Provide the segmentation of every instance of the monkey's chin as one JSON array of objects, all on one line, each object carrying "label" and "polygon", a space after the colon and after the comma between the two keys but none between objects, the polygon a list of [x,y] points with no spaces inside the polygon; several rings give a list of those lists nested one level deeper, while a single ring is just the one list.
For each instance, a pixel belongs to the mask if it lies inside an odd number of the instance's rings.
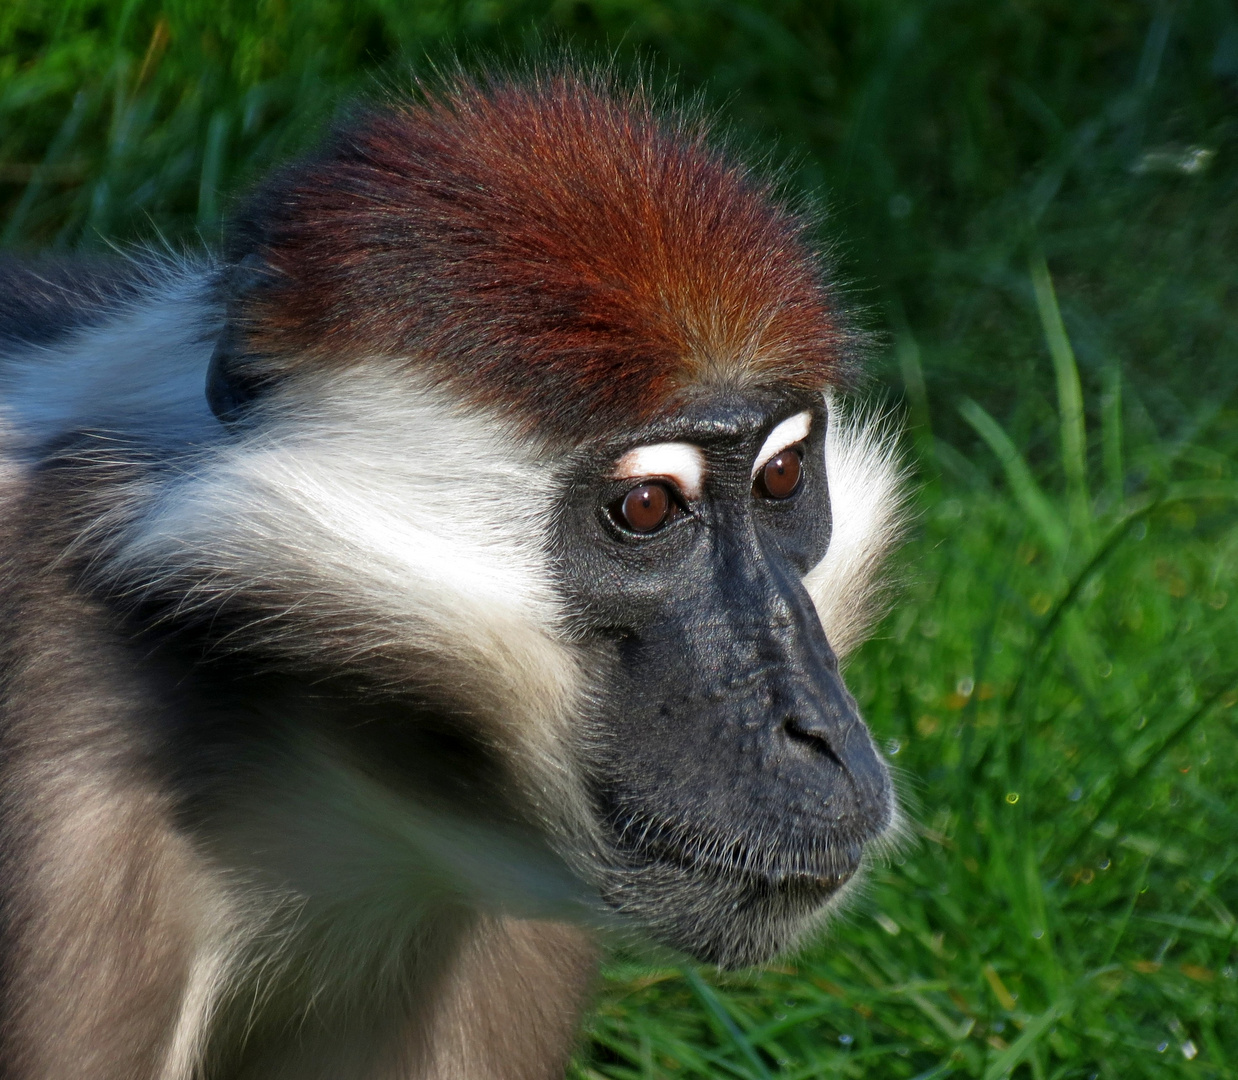
[{"label": "monkey's chin", "polygon": [[688,866],[658,859],[637,867],[627,867],[612,874],[602,899],[660,943],[682,951],[703,962],[728,970],[765,963],[799,944],[819,926],[847,892],[859,866],[825,877],[794,875],[776,877],[711,867]]}]

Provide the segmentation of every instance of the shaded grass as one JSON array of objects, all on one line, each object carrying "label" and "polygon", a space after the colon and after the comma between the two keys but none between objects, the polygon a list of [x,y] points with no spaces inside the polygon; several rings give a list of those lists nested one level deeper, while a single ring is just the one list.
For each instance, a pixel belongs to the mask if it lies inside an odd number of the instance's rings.
[{"label": "shaded grass", "polygon": [[175,245],[214,241],[234,197],[252,177],[305,144],[348,96],[434,58],[494,50],[522,55],[550,33],[588,56],[643,57],[659,80],[669,70],[784,164],[790,186],[829,200],[844,273],[894,344],[877,366],[887,388],[906,402],[921,485],[919,533],[905,555],[903,600],[848,675],[902,782],[915,839],[871,876],[865,897],[816,948],[766,972],[731,976],[616,957],[574,1074],[579,1077],[1097,1077],[1238,1075],[1238,773],[1237,533],[1235,529],[1238,248],[1238,16],[1228,3],[896,1],[591,0],[578,3],[354,0],[24,0],[0,8],[0,238],[7,247],[76,249],[141,238]]}]

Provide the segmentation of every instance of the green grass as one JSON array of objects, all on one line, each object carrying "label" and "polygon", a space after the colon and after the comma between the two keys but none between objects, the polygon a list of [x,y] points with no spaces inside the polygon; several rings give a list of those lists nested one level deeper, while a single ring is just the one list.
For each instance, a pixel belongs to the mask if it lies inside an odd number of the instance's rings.
[{"label": "green grass", "polygon": [[877,387],[904,407],[919,486],[917,531],[898,564],[905,585],[895,610],[851,665],[848,677],[900,776],[911,836],[818,946],[765,972],[733,976],[614,958],[574,1077],[1020,1077],[1238,1076],[1238,485],[1233,463],[1238,446],[1238,14],[1228,2],[908,0],[245,0],[23,0],[0,7],[0,242],[14,249],[87,249],[139,239],[180,246],[214,241],[236,194],[260,171],[304,145],[347,97],[443,56],[525,55],[548,37],[585,55],[637,61],[723,112],[742,142],[781,164],[790,186],[828,204],[843,274],[889,345],[877,355]]}]

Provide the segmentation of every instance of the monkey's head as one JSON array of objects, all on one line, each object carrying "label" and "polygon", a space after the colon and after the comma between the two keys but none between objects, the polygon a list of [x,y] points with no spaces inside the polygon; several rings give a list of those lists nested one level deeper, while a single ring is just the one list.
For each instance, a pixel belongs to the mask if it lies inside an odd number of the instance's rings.
[{"label": "monkey's head", "polygon": [[[445,90],[355,119],[316,156],[276,176],[241,214],[219,282],[226,316],[211,367],[209,399],[233,441],[215,471],[210,506],[187,525],[184,500],[162,531],[177,559],[197,544],[214,589],[257,627],[247,647],[292,650],[298,632],[270,629],[301,618],[307,651],[378,670],[385,694],[404,685],[431,712],[454,717],[476,745],[501,759],[506,814],[535,825],[603,902],[690,954],[728,966],[760,961],[795,941],[844,889],[895,815],[889,776],[838,670],[869,620],[875,568],[895,532],[898,472],[881,440],[847,423],[835,400],[856,374],[857,342],[805,222],[766,182],[711,145],[701,126],[599,76],[553,74],[526,80],[456,81]],[[253,581],[278,582],[260,603]]]},{"label": "monkey's head", "polygon": [[831,505],[825,454],[829,416],[820,396],[771,386],[699,391],[671,413],[609,446],[572,477],[555,545],[576,624],[602,677],[599,717],[583,742],[594,799],[611,845],[603,891],[607,900],[668,941],[703,959],[730,965],[762,961],[797,937],[858,872],[866,845],[890,828],[894,810],[889,776],[839,672],[838,662],[806,583],[831,544]]}]

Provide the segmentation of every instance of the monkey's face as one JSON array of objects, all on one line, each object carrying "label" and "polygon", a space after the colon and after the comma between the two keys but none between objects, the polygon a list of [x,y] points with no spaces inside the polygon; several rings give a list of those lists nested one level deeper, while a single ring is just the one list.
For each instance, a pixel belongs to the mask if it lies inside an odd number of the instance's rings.
[{"label": "monkey's face", "polygon": [[588,642],[604,687],[598,714],[580,737],[592,794],[610,848],[600,883],[606,902],[650,928],[658,938],[705,960],[732,967],[762,961],[795,941],[857,872],[865,846],[891,825],[893,804],[889,775],[839,674],[838,663],[802,579],[822,560],[830,543],[831,517],[824,451],[827,418],[820,398],[773,391],[703,395],[670,418],[591,452],[570,486],[555,545],[579,632]]}]

